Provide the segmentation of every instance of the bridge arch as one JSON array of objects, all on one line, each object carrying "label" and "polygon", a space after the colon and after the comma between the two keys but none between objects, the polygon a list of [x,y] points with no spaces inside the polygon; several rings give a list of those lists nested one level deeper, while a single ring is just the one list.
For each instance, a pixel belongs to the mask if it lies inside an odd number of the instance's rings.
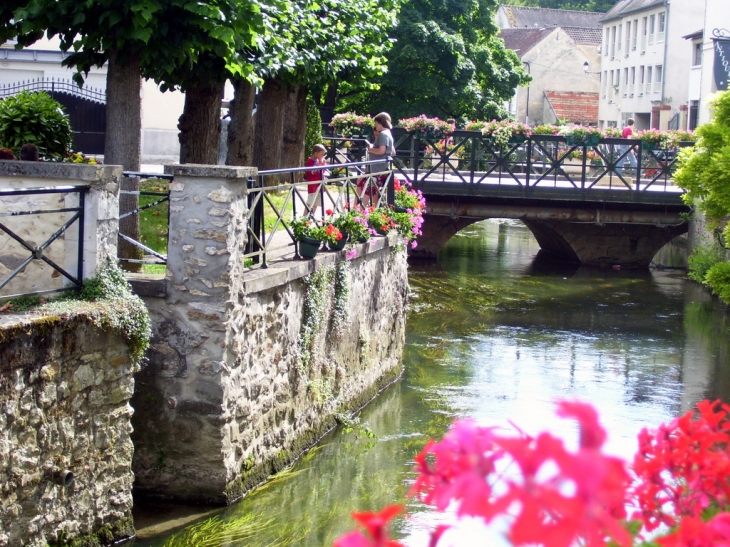
[{"label": "bridge arch", "polygon": [[423,235],[418,238],[418,247],[411,251],[411,258],[434,259],[451,237],[471,224],[490,218],[508,218],[521,220],[532,233],[543,250],[564,261],[602,267],[615,266],[643,268],[648,267],[656,253],[666,244],[679,235],[687,232],[689,224],[676,212],[636,211],[632,212],[594,209],[577,209],[563,210],[559,208],[548,209],[540,207],[479,206],[474,204],[458,207],[433,203],[424,218]]}]

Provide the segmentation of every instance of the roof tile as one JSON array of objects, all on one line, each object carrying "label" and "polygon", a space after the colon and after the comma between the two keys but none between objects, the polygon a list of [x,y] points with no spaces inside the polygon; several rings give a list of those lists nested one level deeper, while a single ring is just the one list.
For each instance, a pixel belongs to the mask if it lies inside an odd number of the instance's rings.
[{"label": "roof tile", "polygon": [[546,91],[545,95],[549,102],[557,118],[572,123],[590,124],[595,125],[598,121],[599,94],[588,92],[572,92]]}]

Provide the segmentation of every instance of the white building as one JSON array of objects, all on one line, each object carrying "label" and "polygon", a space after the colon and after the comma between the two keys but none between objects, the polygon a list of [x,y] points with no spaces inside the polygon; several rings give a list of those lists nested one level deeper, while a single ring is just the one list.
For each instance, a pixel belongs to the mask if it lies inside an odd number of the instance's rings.
[{"label": "white building", "polygon": [[[163,93],[153,81],[145,80],[142,86],[142,132],[141,163],[150,164],[169,163],[178,162],[180,149],[177,124],[184,105],[184,93],[172,91]],[[12,42],[0,45],[0,86],[14,85],[33,80],[50,79],[68,81],[72,78],[74,71],[60,65],[67,55],[60,51],[58,40],[49,40],[45,38],[22,50],[15,50]],[[85,80],[84,87],[94,88],[105,95],[107,66],[92,69]]]},{"label": "white building", "polygon": [[720,90],[727,90],[730,77],[730,0],[700,0],[704,5],[702,26],[694,32],[685,36],[686,46],[692,52],[689,67],[688,128],[693,129],[698,125],[708,122],[711,118],[710,103],[714,95]]},{"label": "white building", "polygon": [[638,129],[657,128],[661,129],[686,127],[688,122],[689,80],[686,73],[693,53],[684,37],[702,27],[705,12],[697,7],[697,0],[621,0],[602,18],[603,34],[601,53],[601,84],[599,106],[599,126],[624,126],[628,118],[634,118]]}]

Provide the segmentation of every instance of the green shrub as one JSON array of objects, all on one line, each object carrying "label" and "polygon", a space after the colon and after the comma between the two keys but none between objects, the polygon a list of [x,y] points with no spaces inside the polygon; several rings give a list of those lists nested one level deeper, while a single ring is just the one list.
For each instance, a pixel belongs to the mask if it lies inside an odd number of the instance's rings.
[{"label": "green shrub", "polygon": [[720,262],[710,268],[705,277],[705,282],[720,299],[727,304],[730,304],[730,262]]},{"label": "green shrub", "polygon": [[72,141],[72,131],[68,115],[64,113],[60,104],[44,92],[33,93],[25,91],[0,101],[0,146],[12,149],[17,157],[21,147],[27,143],[35,143],[41,156],[47,158],[59,159],[68,155]]},{"label": "green shrub", "polygon": [[322,131],[321,133],[322,124],[319,110],[310,97],[307,101],[306,131],[305,140],[305,157],[308,157],[312,152],[312,147],[316,144],[322,143]]},{"label": "green shrub", "polygon": [[708,271],[717,264],[724,261],[724,251],[720,245],[716,243],[712,245],[703,245],[696,247],[692,253],[688,258],[688,277],[693,280],[700,283],[705,283],[705,278]]}]

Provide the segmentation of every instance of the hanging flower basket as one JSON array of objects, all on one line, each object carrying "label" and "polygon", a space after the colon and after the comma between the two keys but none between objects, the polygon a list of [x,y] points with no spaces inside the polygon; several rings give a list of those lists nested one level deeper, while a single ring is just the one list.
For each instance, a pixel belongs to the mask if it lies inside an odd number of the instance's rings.
[{"label": "hanging flower basket", "polygon": [[524,135],[514,135],[509,138],[508,143],[519,144],[521,144],[525,142],[526,138]]},{"label": "hanging flower basket", "polygon": [[310,259],[314,258],[317,254],[322,242],[321,240],[320,240],[304,236],[298,241],[299,253],[303,258]]}]

